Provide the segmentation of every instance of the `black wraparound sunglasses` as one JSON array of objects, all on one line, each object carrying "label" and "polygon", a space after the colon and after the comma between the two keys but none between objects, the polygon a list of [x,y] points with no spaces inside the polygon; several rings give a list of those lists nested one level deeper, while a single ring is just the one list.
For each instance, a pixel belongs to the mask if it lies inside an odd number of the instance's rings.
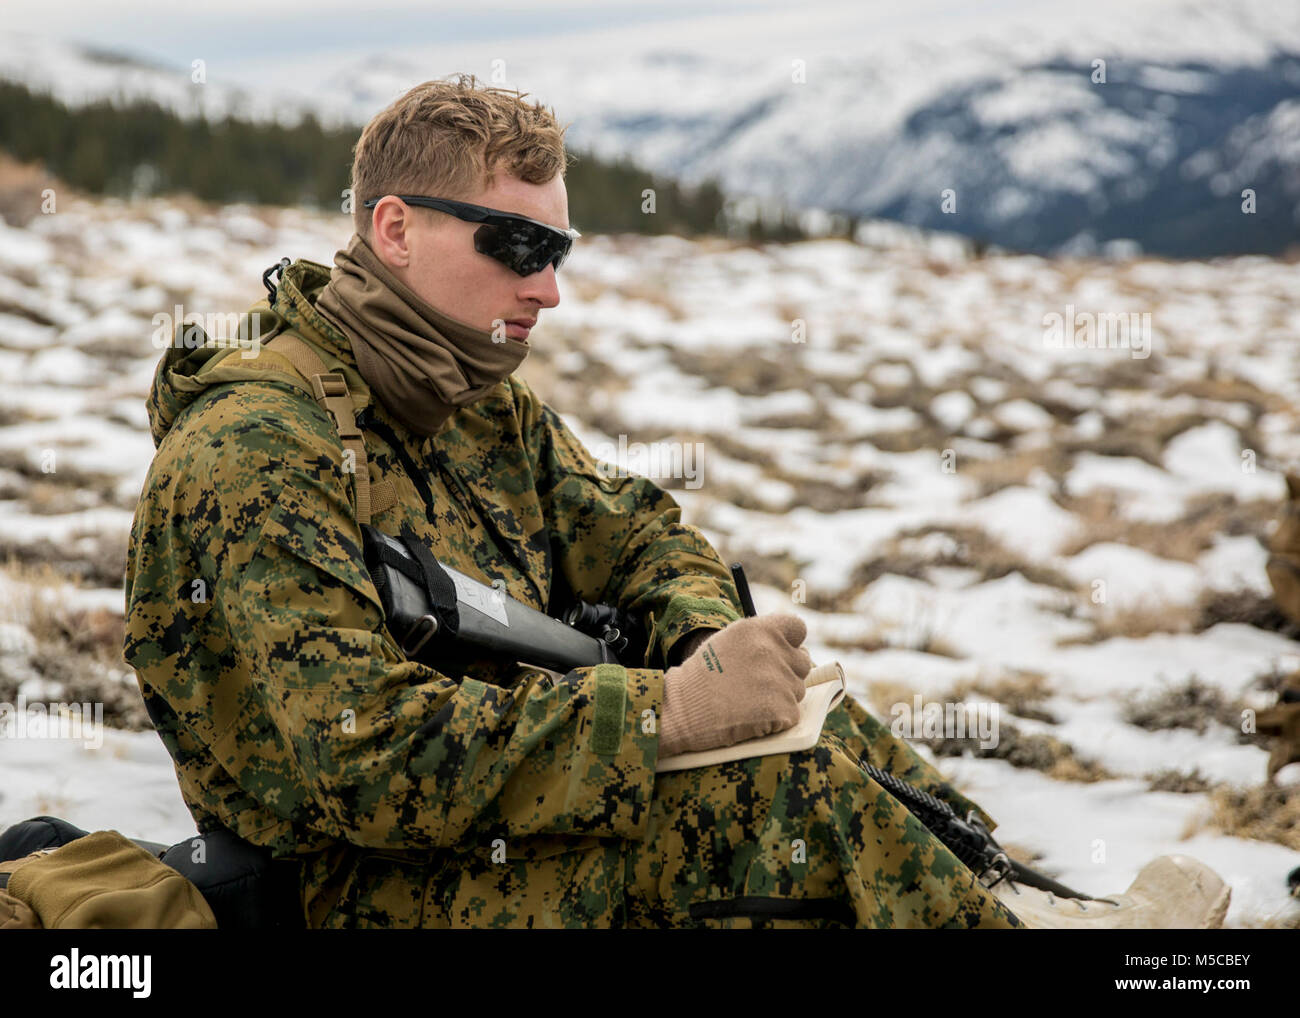
[{"label": "black wraparound sunglasses", "polygon": [[[529,218],[473,204],[427,196],[395,195],[403,202],[444,212],[464,221],[483,223],[474,236],[476,250],[502,263],[521,276],[527,276],[544,270],[547,264],[553,263],[557,272],[568,258],[575,239],[581,236],[577,229],[562,230]],[[373,208],[382,199],[373,197],[362,204],[367,208]]]}]

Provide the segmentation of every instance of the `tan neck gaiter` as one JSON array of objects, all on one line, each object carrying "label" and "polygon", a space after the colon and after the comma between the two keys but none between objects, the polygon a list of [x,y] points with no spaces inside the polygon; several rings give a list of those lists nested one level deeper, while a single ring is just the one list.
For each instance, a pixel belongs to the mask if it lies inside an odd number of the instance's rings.
[{"label": "tan neck gaiter", "polygon": [[494,342],[493,333],[475,328],[444,315],[422,299],[393,274],[358,233],[354,235],[347,248],[336,253],[331,279],[318,296],[316,308],[349,338],[360,373],[383,404],[415,434],[430,437],[453,411],[483,396],[512,373],[530,352],[527,341],[508,337]]}]

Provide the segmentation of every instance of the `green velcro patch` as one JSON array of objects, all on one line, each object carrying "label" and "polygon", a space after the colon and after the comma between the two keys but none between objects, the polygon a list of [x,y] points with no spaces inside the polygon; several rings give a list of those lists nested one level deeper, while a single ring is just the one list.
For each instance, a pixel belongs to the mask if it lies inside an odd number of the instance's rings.
[{"label": "green velcro patch", "polygon": [[713,598],[705,598],[679,594],[671,598],[659,623],[659,628],[665,631],[678,622],[681,616],[689,612],[699,612],[713,615],[720,614],[732,621],[737,621],[742,617],[732,606],[725,601]]},{"label": "green velcro patch", "polygon": [[593,733],[591,739],[591,748],[594,753],[602,755],[616,755],[620,752],[625,726],[627,695],[627,676],[624,668],[616,664],[607,663],[596,666],[594,673],[596,684]]}]

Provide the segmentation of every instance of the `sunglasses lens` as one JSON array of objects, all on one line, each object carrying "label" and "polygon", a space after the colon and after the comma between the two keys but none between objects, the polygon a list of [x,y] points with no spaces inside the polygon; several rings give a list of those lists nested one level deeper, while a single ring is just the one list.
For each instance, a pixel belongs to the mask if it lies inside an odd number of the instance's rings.
[{"label": "sunglasses lens", "polygon": [[546,228],[522,221],[518,221],[508,226],[484,225],[475,232],[475,247],[477,251],[499,261],[520,275],[527,276],[543,270],[547,264],[554,262],[557,271],[567,258],[572,246],[571,239]]}]

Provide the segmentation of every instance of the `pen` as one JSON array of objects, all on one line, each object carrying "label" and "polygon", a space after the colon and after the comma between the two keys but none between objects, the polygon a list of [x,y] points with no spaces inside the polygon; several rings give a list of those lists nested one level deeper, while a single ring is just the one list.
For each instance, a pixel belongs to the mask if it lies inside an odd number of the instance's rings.
[{"label": "pen", "polygon": [[745,617],[753,617],[757,614],[752,599],[742,564],[734,561],[730,566],[734,584],[737,590],[743,612]]}]

